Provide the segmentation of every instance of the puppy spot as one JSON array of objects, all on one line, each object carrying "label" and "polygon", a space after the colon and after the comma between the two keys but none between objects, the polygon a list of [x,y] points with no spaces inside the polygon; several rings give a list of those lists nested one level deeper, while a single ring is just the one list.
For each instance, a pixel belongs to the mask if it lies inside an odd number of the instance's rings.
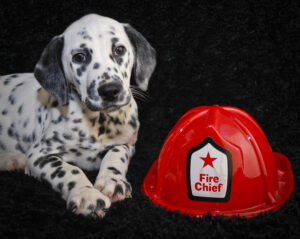
[{"label": "puppy spot", "polygon": [[99,116],[99,118],[98,122],[101,124],[102,124],[106,121],[106,117],[104,113],[101,112]]},{"label": "puppy spot", "polygon": [[79,170],[75,169],[74,169],[70,172],[75,175],[78,174],[79,174]]},{"label": "puppy spot", "polygon": [[84,35],[83,38],[84,39],[86,39],[92,41],[92,37],[88,35]]},{"label": "puppy spot", "polygon": [[80,77],[82,74],[80,67],[79,69],[78,67],[76,71],[78,76]]},{"label": "puppy spot", "polygon": [[41,180],[45,180],[44,179],[46,175],[46,173],[41,173],[40,178]]},{"label": "puppy spot", "polygon": [[82,65],[80,68],[81,72],[85,72],[86,70],[86,65]]},{"label": "puppy spot", "polygon": [[93,67],[93,69],[98,69],[100,65],[99,63],[95,63]]},{"label": "puppy spot", "polygon": [[121,66],[123,62],[123,58],[121,57],[117,59],[118,66],[119,64]]},{"label": "puppy spot", "polygon": [[101,210],[101,209],[105,208],[105,204],[104,200],[100,199],[98,199],[96,205],[95,211]]},{"label": "puppy spot", "polygon": [[120,40],[118,38],[114,37],[111,39],[112,44],[114,45]]},{"label": "puppy spot", "polygon": [[105,133],[105,128],[106,127],[102,126],[99,128],[98,135],[99,136]]},{"label": "puppy spot", "polygon": [[129,121],[129,125],[134,129],[138,128],[137,127],[137,119],[133,116],[131,116],[131,120]]},{"label": "puppy spot", "polygon": [[11,78],[7,78],[6,80],[5,78],[4,85],[8,85],[10,82]]},{"label": "puppy spot", "polygon": [[107,72],[105,72],[102,74],[102,78],[107,80],[111,78],[110,77]]},{"label": "puppy spot", "polygon": [[58,101],[53,101],[52,106],[53,107],[57,107],[58,105]]},{"label": "puppy spot", "polygon": [[114,175],[115,174],[116,175],[120,175],[121,173],[119,170],[114,167],[108,167],[107,169],[112,171]]},{"label": "puppy spot", "polygon": [[20,105],[18,109],[18,114],[22,114],[23,110],[23,105]]},{"label": "puppy spot", "polygon": [[57,189],[60,191],[62,191],[63,187],[64,186],[62,182],[61,182],[57,184]]},{"label": "puppy spot", "polygon": [[66,172],[63,170],[62,170],[56,175],[60,178],[64,176]]},{"label": "puppy spot", "polygon": [[15,97],[12,95],[10,95],[8,99],[11,105],[14,105],[15,103]]},{"label": "puppy spot", "polygon": [[60,161],[56,161],[58,162],[53,162],[51,165],[51,167],[57,167],[62,165],[62,162]]},{"label": "puppy spot", "polygon": [[124,191],[121,185],[118,184],[115,188],[114,195],[113,193],[114,196],[118,194],[124,195]]},{"label": "puppy spot", "polygon": [[73,189],[75,187],[76,183],[77,182],[72,181],[68,183],[68,189],[69,191]]},{"label": "puppy spot", "polygon": [[7,115],[8,111],[6,109],[2,111],[2,115]]}]

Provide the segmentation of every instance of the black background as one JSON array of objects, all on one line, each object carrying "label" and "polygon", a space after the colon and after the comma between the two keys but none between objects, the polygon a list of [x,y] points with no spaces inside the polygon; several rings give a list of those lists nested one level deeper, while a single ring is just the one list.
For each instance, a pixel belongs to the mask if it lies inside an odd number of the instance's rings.
[{"label": "black background", "polygon": [[[133,199],[112,205],[111,209],[102,221],[76,216],[65,210],[65,202],[46,184],[17,172],[0,172],[0,238],[23,238],[136,238],[231,238],[235,235],[239,238],[300,238],[299,184],[300,180],[299,107],[299,40],[300,10],[299,1],[258,1],[247,0],[225,1],[152,1],[130,0],[119,2],[115,0],[103,1],[32,1],[0,1],[0,74],[31,72],[43,49],[52,37],[61,33],[73,21],[88,13],[96,13],[111,17],[121,22],[128,22],[141,32],[151,43],[157,52],[158,65],[150,83],[148,101],[138,101],[141,127],[136,153],[129,168],[128,178],[133,187]],[[296,187],[291,199],[276,213],[270,213],[251,219],[237,218],[225,219],[221,217],[194,219],[174,213],[168,212],[152,204],[140,191],[144,177],[158,155],[165,138],[178,119],[187,111],[196,106],[214,104],[236,106],[246,111],[256,119],[266,134],[274,151],[280,152],[288,156],[294,171]],[[89,177],[94,178],[97,172],[90,172]]]}]

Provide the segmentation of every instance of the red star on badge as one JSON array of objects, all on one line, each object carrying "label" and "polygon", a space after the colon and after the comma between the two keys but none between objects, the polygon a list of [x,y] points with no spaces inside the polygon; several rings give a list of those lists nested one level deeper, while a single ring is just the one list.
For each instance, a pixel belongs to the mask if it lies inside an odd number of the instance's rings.
[{"label": "red star on badge", "polygon": [[204,162],[203,168],[207,166],[208,165],[209,165],[213,168],[214,168],[213,163],[213,161],[217,159],[218,158],[211,158],[209,152],[208,152],[206,157],[200,157]]}]

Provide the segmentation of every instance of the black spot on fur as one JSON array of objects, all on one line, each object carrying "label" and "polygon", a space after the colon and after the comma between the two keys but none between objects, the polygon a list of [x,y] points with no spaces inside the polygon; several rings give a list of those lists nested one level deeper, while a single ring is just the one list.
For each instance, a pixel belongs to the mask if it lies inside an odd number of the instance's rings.
[{"label": "black spot on fur", "polygon": [[138,128],[137,127],[137,119],[133,116],[131,116],[131,120],[129,122],[130,126],[134,129]]},{"label": "black spot on fur", "polygon": [[52,107],[57,107],[58,105],[58,101],[54,101],[52,104]]},{"label": "black spot on fur", "polygon": [[72,139],[72,135],[67,134],[63,133],[63,138],[67,140],[71,140]]},{"label": "black spot on fur", "polygon": [[20,105],[18,109],[18,114],[22,114],[23,110],[23,105]]},{"label": "black spot on fur", "polygon": [[105,130],[105,128],[106,127],[102,126],[99,128],[98,135],[99,136],[101,135],[104,134]]},{"label": "black spot on fur", "polygon": [[93,117],[95,118],[90,119],[90,121],[93,127],[94,127],[96,123],[97,117]]},{"label": "black spot on fur", "polygon": [[80,77],[82,74],[80,67],[79,69],[78,67],[76,71],[78,76]]},{"label": "black spot on fur", "polygon": [[119,38],[115,37],[111,39],[112,44],[115,45],[119,40]]},{"label": "black spot on fur", "polygon": [[74,169],[70,172],[75,175],[78,174],[79,174],[79,170],[75,169]]},{"label": "black spot on fur", "polygon": [[100,66],[100,64],[96,62],[93,67],[93,69],[98,69]]},{"label": "black spot on fur", "polygon": [[98,100],[99,98],[99,96],[95,93],[95,89],[96,83],[94,79],[90,85],[89,85],[87,89],[87,93],[90,98],[94,100]]},{"label": "black spot on fur", "polygon": [[3,142],[0,141],[0,149],[4,150],[2,151],[6,150],[6,148]]},{"label": "black spot on fur", "polygon": [[72,181],[68,183],[68,189],[69,191],[73,189],[76,184],[76,182]]},{"label": "black spot on fur", "polygon": [[7,78],[6,80],[5,78],[4,85],[8,85],[10,82],[11,78]]},{"label": "black spot on fur", "polygon": [[125,190],[127,195],[128,192],[132,192],[132,190],[131,185],[127,182],[123,180],[121,180],[125,185]]},{"label": "black spot on fur", "polygon": [[54,178],[62,171],[62,167],[58,167],[50,176],[52,180]]},{"label": "black spot on fur", "polygon": [[107,169],[112,171],[115,175],[120,175],[121,173],[119,170],[114,167],[108,167]]},{"label": "black spot on fur", "polygon": [[47,174],[43,172],[44,173],[41,173],[40,178],[41,180],[45,180],[44,179],[46,175]]},{"label": "black spot on fur", "polygon": [[98,122],[101,124],[102,124],[106,121],[106,117],[104,113],[102,111],[99,116],[99,118]]},{"label": "black spot on fur", "polygon": [[64,176],[66,172],[63,170],[62,170],[56,175],[60,178]]},{"label": "black spot on fur", "polygon": [[107,72],[105,72],[102,74],[102,78],[107,80],[111,78],[110,77]]},{"label": "black spot on fur", "polygon": [[82,37],[84,38],[82,39],[92,40],[92,37],[88,35],[86,35]]},{"label": "black spot on fur", "polygon": [[61,182],[57,184],[57,189],[60,191],[62,191],[63,187],[63,183]]},{"label": "black spot on fur", "polygon": [[15,97],[12,95],[10,95],[8,99],[11,105],[14,105],[15,103]]},{"label": "black spot on fur", "polygon": [[101,210],[101,209],[105,208],[105,204],[104,200],[100,199],[98,199],[96,205],[95,211]]},{"label": "black spot on fur", "polygon": [[85,72],[86,70],[86,65],[82,65],[80,68],[81,72]]},{"label": "black spot on fur", "polygon": [[35,168],[36,167],[39,166],[40,170],[41,169],[47,164],[51,162],[53,162],[58,161],[58,160],[57,156],[51,155],[47,156],[46,156],[38,158],[34,163]]},{"label": "black spot on fur", "polygon": [[6,109],[2,111],[2,115],[6,115],[8,112]]},{"label": "black spot on fur", "polygon": [[123,62],[123,58],[121,57],[120,56],[117,60],[118,65],[120,65],[121,66]]},{"label": "black spot on fur", "polygon": [[81,123],[82,121],[82,119],[75,119],[74,118],[73,123]]},{"label": "black spot on fur", "polygon": [[114,149],[113,147],[112,152],[120,152],[119,149],[115,148]]},{"label": "black spot on fur", "polygon": [[121,185],[117,184],[119,185],[116,185],[115,190],[113,195],[115,196],[115,195],[119,194],[124,195],[124,191]]},{"label": "black spot on fur", "polygon": [[67,209],[71,211],[72,212],[74,212],[76,210],[77,206],[75,202],[74,201],[70,201],[67,207]]},{"label": "black spot on fur", "polygon": [[53,162],[51,165],[51,167],[57,167],[62,165],[62,162],[60,161],[56,161],[58,162]]}]

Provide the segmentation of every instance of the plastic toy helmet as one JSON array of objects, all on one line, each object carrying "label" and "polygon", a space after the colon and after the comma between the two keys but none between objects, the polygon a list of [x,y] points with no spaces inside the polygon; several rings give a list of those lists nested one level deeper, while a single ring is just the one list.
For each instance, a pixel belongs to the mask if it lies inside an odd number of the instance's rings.
[{"label": "plastic toy helmet", "polygon": [[183,212],[192,216],[200,216],[206,214],[231,216],[238,215],[248,217],[252,217],[270,210],[278,210],[294,190],[294,183],[292,171],[289,161],[283,154],[273,152],[264,133],[255,120],[245,112],[237,108],[231,107],[209,106],[193,108],[183,116],[169,134],[165,141],[158,158],[153,164],[144,181],[141,191],[148,196],[154,203],[171,210]]}]

